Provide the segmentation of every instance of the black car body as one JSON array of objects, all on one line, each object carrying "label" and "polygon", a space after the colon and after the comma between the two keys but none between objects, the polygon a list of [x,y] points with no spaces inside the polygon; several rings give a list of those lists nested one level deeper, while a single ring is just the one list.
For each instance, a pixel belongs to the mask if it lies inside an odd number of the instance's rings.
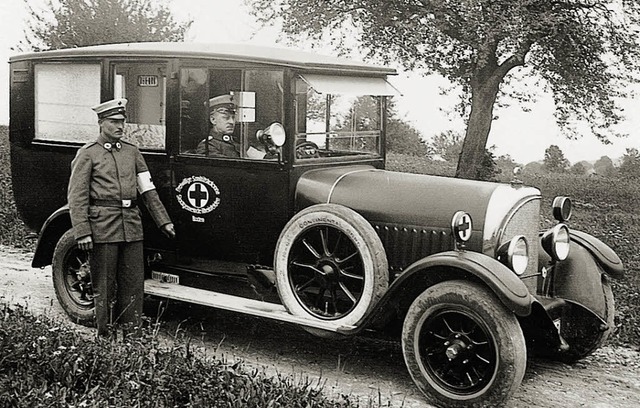
[{"label": "black car body", "polygon": [[[570,199],[558,197],[551,208],[559,224],[540,233],[541,192],[517,182],[502,184],[385,171],[386,114],[388,97],[399,94],[386,80],[393,69],[289,50],[237,45],[145,43],[95,46],[20,55],[11,58],[11,158],[15,199],[23,221],[40,235],[32,266],[40,268],[53,263],[54,284],[62,306],[75,321],[89,325],[93,322],[90,278],[85,255],[71,238],[66,193],[71,161],[79,147],[95,138],[98,129],[89,106],[116,97],[129,98],[127,139],[138,145],[151,169],[155,185],[178,230],[174,242],[159,235],[145,211],[145,250],[149,267],[145,293],[291,322],[321,336],[354,335],[371,328],[401,338],[407,365],[415,383],[430,401],[447,406],[497,405],[512,395],[524,375],[527,348],[536,348],[565,361],[576,361],[599,347],[613,328],[613,299],[608,279],[622,276],[622,264],[616,254],[600,240],[565,226],[571,211]],[[209,157],[196,153],[196,144],[208,135],[206,101],[215,95],[233,93],[240,101],[235,137],[248,153],[239,158]],[[258,158],[248,155],[249,147],[270,153]]]}]

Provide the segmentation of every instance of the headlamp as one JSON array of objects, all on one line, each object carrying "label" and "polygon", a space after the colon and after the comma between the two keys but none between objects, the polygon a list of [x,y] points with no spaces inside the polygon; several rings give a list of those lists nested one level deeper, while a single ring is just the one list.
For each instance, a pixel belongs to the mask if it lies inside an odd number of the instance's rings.
[{"label": "headlamp", "polygon": [[528,265],[528,255],[529,245],[524,235],[518,235],[513,237],[510,241],[502,245],[498,250],[497,259],[504,264],[518,275],[521,275],[525,272]]},{"label": "headlamp", "polygon": [[554,227],[543,234],[541,240],[543,249],[556,261],[562,261],[566,259],[570,252],[570,244],[571,240],[568,227],[564,224],[559,224]]}]

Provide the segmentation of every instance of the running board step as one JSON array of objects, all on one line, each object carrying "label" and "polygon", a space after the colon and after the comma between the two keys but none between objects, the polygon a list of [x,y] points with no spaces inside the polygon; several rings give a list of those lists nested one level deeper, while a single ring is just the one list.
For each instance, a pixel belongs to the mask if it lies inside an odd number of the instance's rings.
[{"label": "running board step", "polygon": [[262,317],[333,332],[344,333],[354,330],[355,326],[336,325],[329,322],[292,315],[282,305],[200,289],[175,284],[159,282],[152,279],[146,279],[144,286],[145,294],[226,310],[256,316]]}]

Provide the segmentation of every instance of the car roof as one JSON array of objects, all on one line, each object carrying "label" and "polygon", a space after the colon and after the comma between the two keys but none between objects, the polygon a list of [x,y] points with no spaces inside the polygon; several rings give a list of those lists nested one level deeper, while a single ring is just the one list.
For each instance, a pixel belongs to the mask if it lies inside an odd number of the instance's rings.
[{"label": "car roof", "polygon": [[395,69],[387,67],[287,48],[259,46],[251,44],[171,42],[144,42],[140,43],[131,43],[109,44],[36,52],[21,54],[10,57],[10,62],[51,59],[57,60],[70,58],[113,57],[152,57],[163,58],[178,57],[223,60],[240,62],[259,63],[304,69],[321,70],[338,70],[347,73],[379,75],[393,75],[397,73]]}]

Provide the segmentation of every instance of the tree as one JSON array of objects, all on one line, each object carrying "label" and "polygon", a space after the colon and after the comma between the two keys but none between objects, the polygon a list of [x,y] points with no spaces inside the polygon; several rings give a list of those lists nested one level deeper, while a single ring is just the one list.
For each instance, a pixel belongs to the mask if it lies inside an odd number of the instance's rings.
[{"label": "tree", "polygon": [[611,177],[615,175],[616,170],[611,159],[607,156],[601,156],[601,158],[597,160],[594,164],[594,170],[596,174],[607,177]]},{"label": "tree", "polygon": [[356,38],[358,49],[363,50],[368,57],[380,57],[384,62],[397,61],[406,69],[440,74],[462,87],[461,111],[467,116],[467,128],[461,157],[456,173],[458,177],[475,178],[482,161],[493,118],[493,109],[497,101],[509,102],[509,95],[517,100],[531,99],[531,94],[518,92],[506,86],[529,75],[554,94],[557,123],[570,135],[575,135],[575,119],[588,121],[594,134],[604,141],[614,134],[611,126],[622,120],[616,98],[625,93],[620,84],[629,82],[640,64],[637,27],[640,17],[640,2],[607,0],[471,0],[462,2],[437,0],[337,0],[326,1],[294,0],[247,0],[253,7],[253,14],[265,24],[281,23],[284,35],[295,41],[327,39],[343,50],[349,49],[345,39]]},{"label": "tree", "polygon": [[560,173],[565,172],[570,165],[569,161],[565,158],[563,153],[561,149],[556,145],[550,145],[545,151],[544,166],[548,172],[553,173]]},{"label": "tree", "polygon": [[447,130],[433,137],[430,142],[429,145],[433,152],[446,161],[452,163],[457,163],[462,149],[462,144],[464,138],[462,134],[455,132],[451,130]]},{"label": "tree", "polygon": [[177,22],[166,5],[153,3],[149,0],[59,0],[55,2],[48,0],[43,10],[37,10],[26,0],[30,18],[24,31],[25,38],[16,47],[22,51],[39,51],[111,43],[161,41],[182,41],[193,21]]},{"label": "tree", "polygon": [[577,162],[579,163],[575,163],[570,169],[571,174],[578,175],[585,175],[587,171],[587,170],[582,162]]},{"label": "tree", "polygon": [[622,162],[619,169],[620,175],[627,178],[640,178],[640,151],[636,148],[627,148],[625,154],[623,155]]},{"label": "tree", "polygon": [[387,127],[387,133],[386,142],[387,150],[391,152],[424,157],[430,156],[430,151],[427,144],[423,141],[420,132],[411,124],[395,116],[389,116]]}]

